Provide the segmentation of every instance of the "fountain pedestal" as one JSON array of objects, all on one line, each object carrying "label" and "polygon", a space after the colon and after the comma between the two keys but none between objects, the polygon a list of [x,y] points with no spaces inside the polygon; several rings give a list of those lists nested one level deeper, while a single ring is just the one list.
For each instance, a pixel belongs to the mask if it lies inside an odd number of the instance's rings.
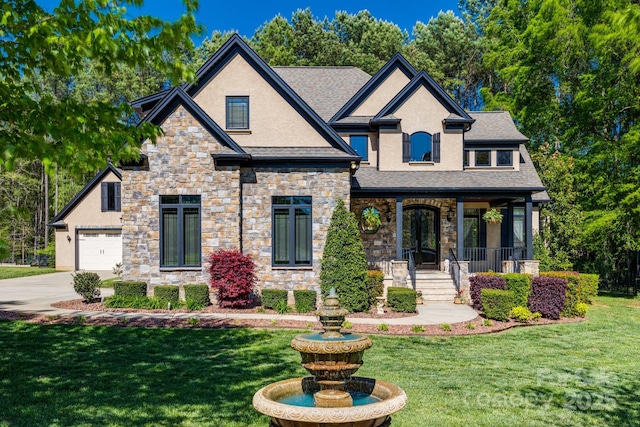
[{"label": "fountain pedestal", "polygon": [[325,332],[295,336],[291,343],[292,348],[300,352],[302,359],[302,365],[313,377],[290,379],[271,384],[258,391],[254,396],[253,405],[258,411],[271,417],[271,427],[336,427],[340,426],[361,427],[382,427],[390,424],[390,415],[402,409],[406,403],[406,395],[403,390],[393,384],[378,380],[351,376],[361,367],[363,353],[373,345],[368,337],[345,333],[341,333],[340,328],[348,311],[340,308],[337,296],[333,288],[325,301],[323,309],[318,313]]}]

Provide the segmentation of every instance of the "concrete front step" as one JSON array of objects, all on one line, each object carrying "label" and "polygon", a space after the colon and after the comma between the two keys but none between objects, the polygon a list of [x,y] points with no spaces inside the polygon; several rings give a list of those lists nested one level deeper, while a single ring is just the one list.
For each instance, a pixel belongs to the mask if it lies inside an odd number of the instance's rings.
[{"label": "concrete front step", "polygon": [[449,274],[436,271],[431,271],[427,272],[416,272],[416,290],[421,292],[424,301],[435,301],[452,302],[457,293],[455,289],[455,285]]}]

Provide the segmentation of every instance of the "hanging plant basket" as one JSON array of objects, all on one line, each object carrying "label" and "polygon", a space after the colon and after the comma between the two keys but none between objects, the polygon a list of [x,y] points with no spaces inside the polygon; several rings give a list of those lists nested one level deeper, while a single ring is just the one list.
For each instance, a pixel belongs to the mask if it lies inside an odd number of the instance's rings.
[{"label": "hanging plant basket", "polygon": [[361,218],[361,227],[364,233],[371,234],[376,233],[379,229],[381,225],[381,219],[379,210],[372,206],[366,208],[362,211]]},{"label": "hanging plant basket", "polygon": [[485,214],[482,217],[483,220],[488,223],[501,223],[503,219],[503,215],[499,211],[494,208],[487,210]]}]

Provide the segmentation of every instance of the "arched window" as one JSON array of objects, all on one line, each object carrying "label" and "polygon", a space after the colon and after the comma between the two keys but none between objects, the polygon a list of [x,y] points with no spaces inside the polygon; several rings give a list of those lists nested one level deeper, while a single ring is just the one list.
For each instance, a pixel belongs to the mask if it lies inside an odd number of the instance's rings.
[{"label": "arched window", "polygon": [[426,132],[417,132],[411,135],[411,161],[432,161],[432,135]]}]

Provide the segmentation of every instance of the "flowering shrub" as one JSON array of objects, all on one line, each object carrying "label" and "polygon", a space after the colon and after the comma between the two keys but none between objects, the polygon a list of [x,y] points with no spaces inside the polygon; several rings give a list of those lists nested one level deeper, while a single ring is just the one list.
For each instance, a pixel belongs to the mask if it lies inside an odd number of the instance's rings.
[{"label": "flowering shrub", "polygon": [[549,277],[535,277],[532,282],[531,294],[529,298],[529,309],[533,312],[540,312],[544,318],[559,319],[560,315],[564,308],[566,295],[567,283],[564,279]]},{"label": "flowering shrub", "polygon": [[478,275],[470,277],[470,295],[472,300],[473,308],[480,311],[482,308],[481,293],[482,289],[499,289],[504,290],[506,286],[506,282],[503,277],[495,275]]},{"label": "flowering shrub", "polygon": [[252,259],[237,250],[221,250],[210,254],[209,258],[210,266],[209,270],[211,287],[217,291],[217,296],[219,307],[240,307],[245,306],[250,303],[250,296],[256,281],[255,270],[256,266]]}]

